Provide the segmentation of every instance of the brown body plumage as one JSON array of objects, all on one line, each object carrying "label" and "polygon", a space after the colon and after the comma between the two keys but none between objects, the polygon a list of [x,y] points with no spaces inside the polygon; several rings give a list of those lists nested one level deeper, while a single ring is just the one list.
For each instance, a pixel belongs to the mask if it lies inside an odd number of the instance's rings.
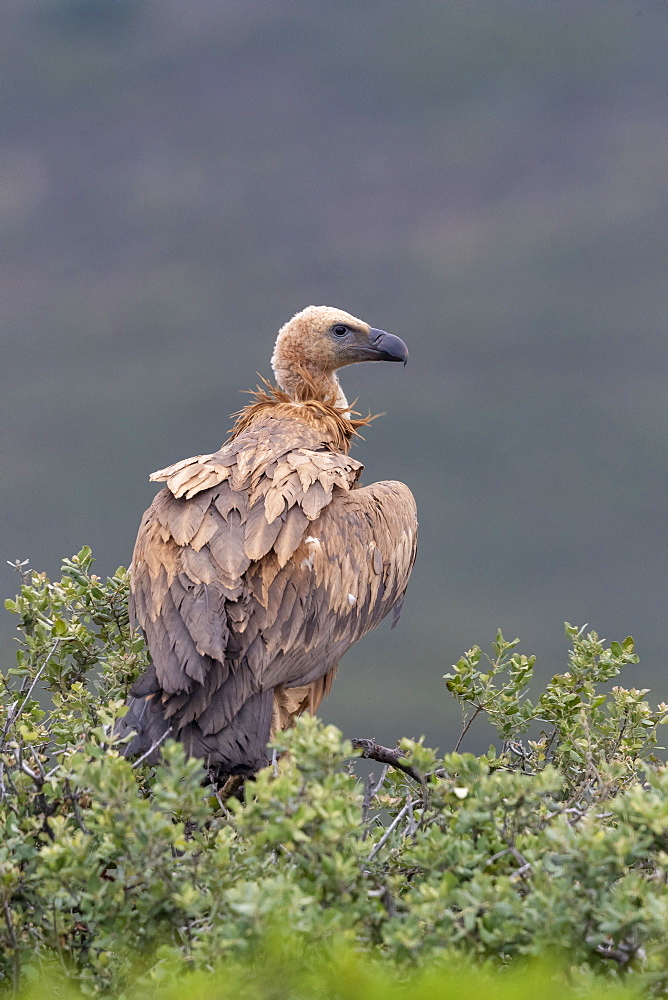
[{"label": "brown body plumage", "polygon": [[270,733],[286,728],[301,711],[315,711],[330,687],[341,654],[393,610],[398,614],[415,556],[417,525],[414,500],[406,485],[388,481],[361,488],[356,484],[363,466],[348,455],[350,440],[364,421],[354,421],[334,371],[359,360],[407,360],[404,343],[340,311],[325,307],[308,307],[281,329],[272,361],[279,387],[258,390],[253,401],[242,411],[227,442],[218,452],[189,459],[153,474],[150,479],[167,483],[143,517],[130,570],[135,614],[145,632],[153,663],[137,683],[121,730],[136,732],[127,750],[156,759],[160,743],[170,734],[182,741],[190,754],[200,757],[220,775],[252,774],[266,763]]}]

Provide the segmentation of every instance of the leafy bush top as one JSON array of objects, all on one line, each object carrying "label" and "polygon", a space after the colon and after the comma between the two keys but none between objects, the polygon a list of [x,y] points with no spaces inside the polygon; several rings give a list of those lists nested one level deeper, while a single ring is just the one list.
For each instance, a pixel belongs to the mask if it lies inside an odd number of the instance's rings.
[{"label": "leafy bush top", "polygon": [[603,686],[636,660],[631,639],[607,646],[594,634],[566,626],[572,646],[567,672],[553,677],[537,701],[526,695],[535,662],[498,634],[489,659],[475,646],[445,676],[447,688],[464,706],[463,734],[475,716],[486,714],[501,740],[481,758],[455,752],[442,755],[407,739],[400,746],[424,780],[388,768],[362,782],[353,770],[355,752],[335,728],[306,717],[277,746],[291,755],[246,784],[245,803],[221,798],[178,744],[164,745],[164,762],[158,769],[121,758],[112,731],[134,677],[146,664],[147,652],[127,618],[128,573],[121,568],[105,582],[92,574],[90,549],[64,562],[62,579],[51,583],[44,574],[24,571],[20,594],[6,605],[20,617],[18,664],[5,672],[0,708],[0,983],[14,990],[54,964],[87,994],[124,990],[140,976],[140,986],[171,980],[175,974],[208,969],[257,969],[257,955],[298,953],[315,962],[337,945],[352,963],[354,952],[397,968],[463,968],[475,961],[502,966],[549,951],[579,983],[625,975],[652,992],[666,988],[668,905],[668,771],[655,755],[657,725],[666,721],[667,707],[650,708],[642,689]]}]

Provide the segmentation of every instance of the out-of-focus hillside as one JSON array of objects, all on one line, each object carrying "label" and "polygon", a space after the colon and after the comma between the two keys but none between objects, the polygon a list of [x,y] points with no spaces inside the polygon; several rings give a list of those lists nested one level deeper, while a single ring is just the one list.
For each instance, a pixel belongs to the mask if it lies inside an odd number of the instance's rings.
[{"label": "out-of-focus hillside", "polygon": [[[137,524],[153,493],[147,473],[179,458],[218,447],[257,370],[267,375],[275,330],[308,302],[339,305],[405,338],[411,351],[410,366],[361,366],[344,372],[344,387],[364,410],[386,411],[354,454],[367,464],[366,480],[400,477],[413,487],[420,507],[421,551],[400,626],[371,635],[347,657],[323,714],[354,736],[420,735],[447,749],[456,719],[439,678],[464,647],[491,638],[498,624],[542,656],[545,675],[565,661],[561,621],[588,622],[611,640],[633,631],[643,663],[637,681],[668,697],[660,651],[665,640],[664,514],[665,392],[666,10],[659,2],[516,0],[434,4],[431,0],[366,0],[353,4],[275,0],[193,0],[186,4],[117,0],[12,0],[4,16],[3,336],[7,361],[2,395],[3,483],[0,554],[55,572],[60,558],[90,543],[103,573],[129,560]],[[16,584],[8,567],[2,589],[11,594]]]}]

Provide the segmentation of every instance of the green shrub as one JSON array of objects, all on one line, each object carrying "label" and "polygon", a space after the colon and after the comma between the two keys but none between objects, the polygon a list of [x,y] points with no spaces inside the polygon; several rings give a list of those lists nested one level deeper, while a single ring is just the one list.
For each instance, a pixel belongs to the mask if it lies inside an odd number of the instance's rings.
[{"label": "green shrub", "polygon": [[[252,960],[229,959],[214,972],[174,970],[167,962],[154,966],[151,976],[138,976],[130,987],[122,993],[123,1000],[233,1000],[398,1000],[486,1000],[580,1000],[637,1000],[639,994],[633,989],[580,974],[576,983],[565,984],[561,970],[546,962],[515,965],[500,971],[460,961],[432,963],[428,969],[407,970],[346,947],[325,947],[308,960],[296,949],[270,939]],[[72,983],[69,987],[55,971],[50,978],[43,978],[21,993],[21,1000],[81,1000],[82,994]]]},{"label": "green shrub", "polygon": [[426,997],[482,988],[495,970],[519,997],[535,971],[507,971],[546,954],[577,986],[591,993],[598,978],[620,980],[659,994],[668,983],[668,897],[665,874],[668,846],[668,771],[654,754],[657,726],[666,721],[666,705],[652,709],[640,690],[604,686],[636,659],[630,638],[606,647],[596,635],[566,626],[572,646],[567,672],[553,678],[536,702],[526,696],[534,665],[499,634],[489,659],[475,646],[446,675],[446,686],[465,708],[464,732],[474,716],[487,715],[501,742],[481,758],[454,752],[441,757],[421,744],[405,740],[401,748],[424,778],[420,782],[393,768],[362,783],[353,770],[354,751],[335,728],[306,717],[279,741],[291,757],[247,782],[245,802],[222,800],[203,780],[202,766],[171,743],[159,768],[123,759],[111,733],[132,681],[147,661],[144,644],[127,619],[128,577],[123,569],[104,582],[91,573],[92,555],[85,549],[64,564],[60,582],[24,570],[20,594],[6,605],[21,619],[17,665],[6,671],[0,703],[0,983],[13,990],[36,980],[39,996],[49,995],[42,974],[53,968],[87,995],[109,992],[169,997],[174,978],[212,970],[221,992],[212,992],[211,980],[189,979],[191,996],[299,997]]}]

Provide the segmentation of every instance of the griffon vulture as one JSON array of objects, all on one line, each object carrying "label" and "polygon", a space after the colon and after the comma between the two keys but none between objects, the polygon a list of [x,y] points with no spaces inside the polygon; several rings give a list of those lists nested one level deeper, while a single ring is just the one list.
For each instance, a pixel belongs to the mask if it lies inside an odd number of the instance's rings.
[{"label": "griffon vulture", "polygon": [[129,709],[119,729],[136,734],[124,750],[157,761],[160,745],[168,735],[181,739],[189,754],[202,758],[218,777],[252,774],[265,765],[270,734],[285,728],[303,711],[315,711],[329,690],[341,655],[393,610],[398,615],[415,556],[417,528],[415,501],[409,489],[399,481],[356,486],[363,465],[348,455],[351,439],[364,421],[354,420],[335,371],[343,366],[362,361],[407,361],[408,353],[403,341],[335,308],[311,306],[294,316],[279,332],[272,360],[277,386],[258,390],[239,416],[227,442],[216,453],[189,458],[152,474],[151,480],[166,483],[142,519],[131,565],[132,601],[136,617],[146,636],[153,663],[132,689]]}]

